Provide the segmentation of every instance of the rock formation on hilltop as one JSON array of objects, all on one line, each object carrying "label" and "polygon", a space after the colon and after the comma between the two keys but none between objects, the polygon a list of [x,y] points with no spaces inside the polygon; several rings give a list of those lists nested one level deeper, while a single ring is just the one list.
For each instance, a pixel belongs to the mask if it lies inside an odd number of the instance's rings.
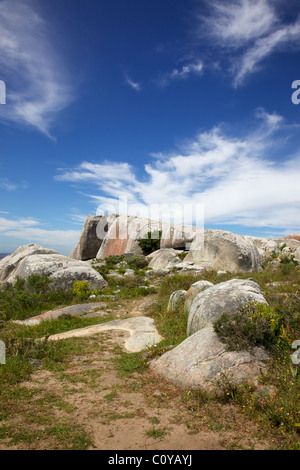
[{"label": "rock formation on hilltop", "polygon": [[[249,272],[262,269],[260,255],[257,247],[250,237],[246,237],[226,231],[205,229],[196,227],[153,221],[149,219],[124,215],[119,216],[110,213],[103,218],[99,216],[89,216],[85,224],[78,244],[69,256],[83,260],[93,258],[104,259],[112,255],[131,254],[141,254],[142,250],[139,244],[139,240],[147,237],[148,233],[160,233],[160,253],[153,255],[151,262],[158,269],[169,269],[176,265],[180,269],[194,266],[201,269],[222,270],[233,272]],[[183,263],[176,256],[177,249],[190,251]],[[97,224],[106,225],[106,232],[97,237]]]}]

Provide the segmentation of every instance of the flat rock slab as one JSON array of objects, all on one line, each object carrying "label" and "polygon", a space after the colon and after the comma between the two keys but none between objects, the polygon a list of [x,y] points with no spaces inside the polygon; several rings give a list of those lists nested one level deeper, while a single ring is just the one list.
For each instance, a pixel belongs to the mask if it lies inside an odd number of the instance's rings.
[{"label": "flat rock slab", "polygon": [[141,316],[120,320],[116,320],[98,325],[92,325],[87,327],[75,329],[70,331],[53,335],[48,338],[50,340],[57,340],[66,339],[74,337],[86,337],[95,335],[106,331],[119,330],[129,333],[129,337],[125,338],[125,349],[129,352],[139,352],[158,343],[163,339],[159,334],[154,325],[154,320],[148,317]]},{"label": "flat rock slab", "polygon": [[15,321],[14,323],[22,324],[28,326],[32,326],[40,324],[43,321],[56,319],[63,315],[79,316],[85,313],[95,312],[100,309],[106,307],[106,304],[102,302],[98,302],[96,303],[89,303],[73,305],[58,309],[56,309],[43,313],[22,321]]}]

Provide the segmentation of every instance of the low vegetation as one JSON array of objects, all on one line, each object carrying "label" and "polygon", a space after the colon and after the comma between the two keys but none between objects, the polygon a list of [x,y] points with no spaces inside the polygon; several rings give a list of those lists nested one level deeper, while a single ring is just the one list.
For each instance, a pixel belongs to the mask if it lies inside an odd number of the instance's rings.
[{"label": "low vegetation", "polygon": [[[231,402],[239,406],[241,410],[262,425],[277,430],[279,436],[273,442],[280,443],[279,448],[299,449],[300,414],[299,407],[300,377],[299,365],[292,362],[292,356],[295,351],[292,347],[294,341],[300,339],[300,268],[294,263],[285,263],[278,269],[271,269],[249,274],[237,274],[234,278],[250,278],[259,284],[268,303],[257,305],[249,303],[240,314],[224,314],[214,325],[215,330],[229,350],[244,350],[259,346],[265,347],[270,354],[267,372],[259,378],[260,387],[239,386],[226,380],[220,381],[217,394],[208,394],[200,391],[189,394],[195,400],[216,401],[223,403]],[[163,336],[168,339],[164,340],[165,345],[177,345],[186,338],[187,315],[184,311],[183,306],[174,312],[167,312],[167,306],[170,295],[173,291],[181,289],[187,290],[193,282],[204,279],[216,283],[228,280],[234,276],[227,274],[217,275],[214,271],[197,277],[176,275],[164,278],[160,287],[158,298],[151,311]]]},{"label": "low vegetation", "polygon": [[[51,415],[51,403],[55,403],[56,408],[63,408],[72,417],[71,405],[56,397],[48,398],[49,407],[45,407],[45,402],[38,402],[33,393],[22,385],[38,367],[66,376],[70,359],[82,352],[83,342],[75,339],[56,342],[48,341],[48,335],[114,319],[113,310],[104,317],[88,318],[65,316],[29,328],[11,321],[22,320],[34,315],[51,309],[83,302],[91,302],[105,297],[115,299],[117,303],[138,299],[146,295],[156,293],[155,299],[146,313],[154,318],[157,327],[164,340],[159,344],[142,353],[127,354],[115,345],[113,362],[121,378],[135,373],[141,376],[147,370],[149,361],[182,342],[186,337],[187,314],[182,307],[174,312],[167,312],[168,299],[173,291],[181,289],[187,290],[195,281],[204,279],[216,283],[231,279],[233,275],[210,272],[199,275],[180,275],[175,272],[163,277],[145,277],[146,263],[143,255],[126,259],[122,256],[108,258],[103,265],[94,269],[105,271],[108,285],[100,291],[94,290],[86,283],[75,283],[70,291],[52,290],[50,280],[43,276],[31,276],[26,283],[19,279],[15,285],[3,287],[0,293],[0,318],[1,324],[0,339],[6,343],[6,366],[0,365],[0,439],[8,439],[11,445],[21,442],[47,441],[51,448],[87,449],[91,444],[91,437],[66,416],[61,420]],[[229,349],[250,349],[261,345],[268,349],[270,357],[267,369],[259,379],[259,386],[239,386],[224,379],[219,382],[217,394],[189,390],[183,391],[182,399],[188,409],[196,410],[193,417],[195,423],[202,407],[231,405],[260,425],[263,430],[274,436],[272,449],[299,449],[299,433],[300,429],[299,398],[300,376],[298,363],[292,362],[293,342],[300,339],[300,296],[299,292],[300,268],[294,263],[283,263],[280,267],[249,274],[237,274],[234,278],[250,278],[259,284],[269,305],[258,305],[249,304],[240,315],[223,315],[213,326]],[[38,426],[15,430],[9,420],[17,413],[23,414],[28,422],[30,416],[38,421]],[[118,277],[108,275],[111,270],[117,271],[128,269],[134,269],[134,275]],[[153,426],[147,433],[154,438],[162,438],[166,433]],[[113,402],[117,396],[115,390],[106,392],[105,402]],[[96,347],[93,343],[93,354]]]}]

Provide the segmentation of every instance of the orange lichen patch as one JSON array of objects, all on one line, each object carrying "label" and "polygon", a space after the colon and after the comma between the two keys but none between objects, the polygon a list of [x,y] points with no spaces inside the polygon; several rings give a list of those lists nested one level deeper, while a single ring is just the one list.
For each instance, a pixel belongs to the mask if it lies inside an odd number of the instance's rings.
[{"label": "orange lichen patch", "polygon": [[300,241],[300,235],[299,235],[293,234],[295,235],[288,235],[283,238],[291,239],[295,240]]},{"label": "orange lichen patch", "polygon": [[112,240],[108,240],[105,246],[104,252],[103,254],[103,258],[106,258],[112,255],[114,256],[123,254],[126,250],[127,246],[127,239],[110,239]]}]

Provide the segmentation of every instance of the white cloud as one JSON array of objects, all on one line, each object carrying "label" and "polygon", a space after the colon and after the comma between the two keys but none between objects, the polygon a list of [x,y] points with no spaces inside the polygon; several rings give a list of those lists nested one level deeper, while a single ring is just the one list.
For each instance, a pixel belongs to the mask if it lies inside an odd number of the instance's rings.
[{"label": "white cloud", "polygon": [[16,220],[11,220],[6,218],[0,217],[0,232],[4,232],[8,230],[17,230],[35,226],[39,224],[39,222],[33,219],[26,219],[24,218]]},{"label": "white cloud", "polygon": [[285,23],[280,19],[276,9],[278,3],[270,0],[232,0],[228,2],[215,1],[211,6],[211,14],[205,17],[199,16],[201,26],[200,30],[213,40],[231,62],[230,71],[233,75],[234,86],[241,86],[248,76],[258,71],[264,61],[276,51],[282,51],[300,49],[300,20],[296,19],[295,23]]},{"label": "white cloud", "polygon": [[135,176],[131,167],[128,163],[110,162],[106,162],[98,164],[87,162],[82,162],[77,168],[68,170],[61,170],[62,173],[56,177],[57,180],[62,181],[80,182],[89,181],[97,184],[107,192],[114,192],[121,189],[124,185],[136,184]]},{"label": "white cloud", "polygon": [[[278,141],[275,133],[281,129],[285,121],[277,114],[269,114],[261,109],[256,113],[259,120],[255,129],[244,136],[233,137],[228,135],[218,127],[199,134],[196,138],[186,143],[178,151],[171,154],[161,154],[144,167],[145,173],[141,179],[137,179],[132,168],[127,165],[107,162],[101,165],[84,163],[74,170],[66,172],[59,177],[60,181],[95,182],[100,194],[88,194],[98,205],[99,214],[105,205],[118,208],[118,197],[127,197],[132,211],[131,215],[142,207],[144,211],[152,204],[187,205],[204,205],[206,225],[240,224],[249,227],[263,227],[300,230],[300,195],[299,190],[300,168],[300,152],[281,162],[272,160],[273,151],[278,151]],[[123,174],[121,169],[125,166],[126,172]],[[85,172],[88,164],[89,172]],[[111,212],[119,212],[112,209]]]},{"label": "white cloud", "polygon": [[215,2],[210,5],[212,9],[212,15],[208,18],[203,18],[205,24],[207,22],[207,29],[217,40],[222,45],[236,47],[240,47],[251,40],[256,39],[269,32],[277,22],[276,13],[267,0],[234,0],[230,2]]},{"label": "white cloud", "polygon": [[31,243],[35,242],[45,247],[52,248],[64,254],[68,255],[73,248],[78,242],[80,234],[80,230],[48,230],[40,227],[40,222],[34,219],[21,218],[16,220],[0,217],[0,227],[1,245],[8,246],[12,246],[12,239],[20,240],[21,244]]},{"label": "white cloud", "polygon": [[50,137],[50,128],[57,113],[66,107],[72,99],[72,95],[63,61],[54,50],[51,44],[50,34],[51,28],[45,21],[26,1],[14,0],[2,0],[0,4],[0,57],[1,77],[6,82],[6,105],[1,107],[1,118],[21,124],[32,126]]}]

